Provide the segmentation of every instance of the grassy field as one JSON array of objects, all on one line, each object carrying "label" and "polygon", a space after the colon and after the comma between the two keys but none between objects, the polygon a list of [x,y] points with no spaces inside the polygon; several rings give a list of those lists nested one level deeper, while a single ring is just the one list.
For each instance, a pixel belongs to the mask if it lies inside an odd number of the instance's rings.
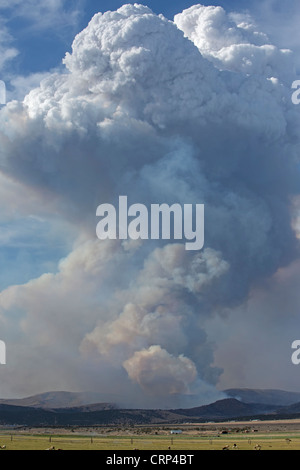
[{"label": "grassy field", "polygon": [[255,446],[260,446],[262,450],[300,450],[300,433],[286,433],[278,432],[271,435],[262,433],[257,434],[254,436],[243,436],[229,435],[225,437],[207,436],[189,436],[181,435],[172,439],[171,436],[154,436],[156,435],[139,436],[88,437],[80,436],[76,437],[71,435],[54,435],[48,436],[42,435],[4,434],[0,435],[0,447],[5,446],[3,452],[9,450],[46,450],[52,447],[63,450],[104,450],[111,451],[132,450],[136,449],[143,450],[157,450],[165,451],[170,448],[173,451],[208,450],[221,450],[228,445],[229,450],[255,450]]}]

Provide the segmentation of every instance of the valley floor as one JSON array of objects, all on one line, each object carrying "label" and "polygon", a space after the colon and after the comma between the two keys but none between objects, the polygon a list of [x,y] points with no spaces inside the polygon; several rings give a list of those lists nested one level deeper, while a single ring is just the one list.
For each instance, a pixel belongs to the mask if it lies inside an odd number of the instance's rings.
[{"label": "valley floor", "polygon": [[136,426],[129,428],[102,427],[62,429],[54,428],[0,428],[0,447],[4,450],[90,450],[121,451],[125,450],[172,451],[230,450],[300,450],[300,420],[279,420],[277,421],[252,421],[236,422],[187,424],[180,426],[181,434],[171,435],[171,431],[175,427],[163,426]]}]

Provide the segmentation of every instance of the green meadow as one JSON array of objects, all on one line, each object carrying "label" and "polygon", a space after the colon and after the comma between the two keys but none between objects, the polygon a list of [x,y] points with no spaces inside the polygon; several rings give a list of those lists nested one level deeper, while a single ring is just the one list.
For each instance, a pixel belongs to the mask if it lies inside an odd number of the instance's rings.
[{"label": "green meadow", "polygon": [[260,434],[253,436],[241,436],[229,435],[225,437],[184,436],[184,435],[173,438],[169,436],[121,436],[99,437],[64,435],[27,435],[17,434],[10,435],[6,434],[0,435],[0,444],[2,452],[14,450],[88,450],[99,451],[103,450],[110,451],[134,450],[135,449],[141,450],[165,451],[169,450],[176,451],[224,450],[300,450],[300,432],[292,434],[288,433]]}]

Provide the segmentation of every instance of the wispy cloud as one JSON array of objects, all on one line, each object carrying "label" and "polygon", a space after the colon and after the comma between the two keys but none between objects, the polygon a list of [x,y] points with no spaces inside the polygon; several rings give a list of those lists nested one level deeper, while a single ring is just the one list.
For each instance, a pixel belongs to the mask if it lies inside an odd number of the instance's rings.
[{"label": "wispy cloud", "polygon": [[[0,4],[0,72],[3,72],[0,79],[5,80],[7,87],[7,100],[13,99],[22,100],[29,91],[39,85],[40,81],[53,71],[48,69],[59,66],[62,57],[57,54],[57,64],[55,60],[55,54],[52,49],[53,63],[50,68],[46,59],[47,71],[45,71],[45,59],[50,46],[49,39],[62,47],[62,52],[68,46],[77,31],[82,12],[84,8],[85,0],[51,0],[44,2],[37,0],[3,0]],[[35,56],[36,65],[33,73],[31,73],[27,63]],[[36,49],[36,44],[43,44],[42,49],[39,45]],[[16,62],[11,61],[19,56]]]},{"label": "wispy cloud", "polygon": [[42,2],[38,0],[13,0],[11,1],[5,0],[1,2],[0,10],[10,21],[17,18],[21,18],[28,21],[31,29],[40,30],[46,29],[50,30],[57,29],[63,25],[65,27],[76,25],[78,20],[79,16],[84,0],[72,0],[71,2],[66,0],[49,0],[46,2]]},{"label": "wispy cloud", "polygon": [[13,37],[8,28],[4,19],[0,17],[0,71],[7,63],[18,55],[18,51],[16,47],[14,47],[14,44]]},{"label": "wispy cloud", "polygon": [[298,0],[291,0],[283,2],[280,0],[264,0],[261,2],[255,2],[254,13],[257,21],[260,25],[270,37],[273,43],[293,50],[295,54],[295,60],[299,73],[300,71],[300,32],[299,28],[300,18],[300,4]]}]

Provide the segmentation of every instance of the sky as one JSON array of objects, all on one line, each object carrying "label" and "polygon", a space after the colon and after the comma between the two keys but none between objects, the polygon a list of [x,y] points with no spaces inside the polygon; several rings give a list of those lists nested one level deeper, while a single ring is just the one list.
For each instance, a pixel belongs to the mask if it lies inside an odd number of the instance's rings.
[{"label": "sky", "polygon": [[[198,406],[224,397],[225,388],[273,388],[300,391],[299,369],[291,361],[291,343],[299,337],[299,294],[300,184],[299,161],[300,139],[300,107],[292,103],[292,84],[300,75],[299,3],[293,0],[283,3],[276,0],[195,2],[183,1],[150,1],[145,5],[120,1],[58,0],[43,2],[36,0],[0,0],[0,77],[7,87],[7,102],[0,110],[0,338],[7,346],[7,365],[0,365],[0,397],[22,397],[53,390],[99,392],[105,401],[113,399],[120,405],[150,407]],[[101,203],[117,204],[119,195],[127,195],[130,204],[205,204],[205,242],[202,250],[187,252],[184,244],[174,240],[99,240],[96,235],[96,209]]]},{"label": "sky", "polygon": [[[29,76],[35,74],[48,72],[53,68],[59,67],[66,51],[70,49],[74,36],[86,26],[94,14],[119,8],[124,2],[116,0],[105,1],[85,0],[53,0],[47,3],[36,0],[28,0],[21,2],[17,0],[10,2],[4,0],[0,6],[3,25],[9,46],[16,50],[17,56],[3,74],[6,80],[13,74]],[[281,47],[299,47],[297,21],[300,8],[297,0],[290,0],[283,5],[279,0],[266,0],[262,2],[258,0],[247,1],[243,0],[221,0],[212,4],[219,5],[229,11],[246,12],[255,15],[255,21],[260,24],[264,32],[268,33],[274,42],[279,40]],[[194,1],[160,1],[150,0],[147,4],[155,13],[164,15],[169,19],[173,19],[174,15],[193,5]],[[202,4],[209,6],[213,2],[203,1]]]}]

